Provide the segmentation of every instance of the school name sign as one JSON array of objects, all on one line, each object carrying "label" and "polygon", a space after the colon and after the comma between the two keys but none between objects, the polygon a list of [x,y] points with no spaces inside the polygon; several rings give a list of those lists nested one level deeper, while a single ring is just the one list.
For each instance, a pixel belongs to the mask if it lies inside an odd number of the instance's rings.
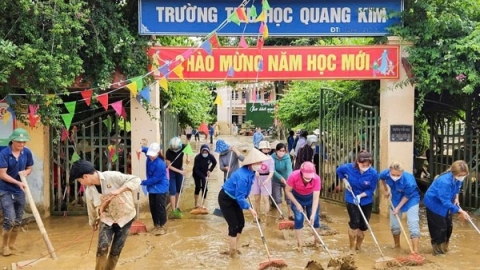
[{"label": "school name sign", "polygon": [[184,54],[191,48],[173,47],[153,47],[148,51],[153,63],[156,61],[158,65],[149,67],[154,76],[158,79],[163,76],[158,66],[165,66],[165,62],[158,59],[167,59],[171,62],[181,62],[180,70],[168,73],[168,80],[180,80],[178,74],[182,74],[185,80],[230,80],[234,81],[243,80],[296,80],[307,79],[312,80],[335,79],[357,80],[382,79],[399,79],[400,48],[396,46],[358,46],[340,47],[263,47],[260,51],[256,48],[214,48],[211,55],[199,48],[185,59]]},{"label": "school name sign", "polygon": [[[273,37],[335,36],[383,36],[388,33],[387,28],[400,22],[399,18],[392,15],[403,10],[403,0],[338,0],[334,1],[328,0],[299,0],[295,1],[287,0],[270,1],[271,8],[266,12],[265,22],[269,28],[269,35]],[[224,0],[214,1],[188,0],[139,0],[139,35],[162,35],[203,36],[207,35],[224,23],[229,21],[231,14],[235,12],[242,0]],[[216,33],[220,36],[258,36],[259,23],[255,14],[259,14],[262,9],[262,0],[246,2],[245,10],[248,18],[248,23],[243,22],[239,25],[231,23],[222,26]],[[251,10],[254,6],[257,11],[252,14]]]}]

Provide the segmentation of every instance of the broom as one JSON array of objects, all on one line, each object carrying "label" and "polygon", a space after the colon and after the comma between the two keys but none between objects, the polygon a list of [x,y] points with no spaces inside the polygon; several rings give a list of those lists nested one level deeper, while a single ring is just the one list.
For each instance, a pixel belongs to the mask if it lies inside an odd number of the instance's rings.
[{"label": "broom", "polygon": [[[262,241],[266,251],[268,259],[260,263],[258,269],[261,270],[265,269],[269,267],[283,268],[288,266],[284,259],[276,258],[271,258],[271,256],[262,230],[257,216],[255,216],[256,223],[260,233]],[[253,209],[253,205],[251,202],[250,198],[248,198],[250,204]]]},{"label": "broom", "polygon": [[191,210],[190,214],[197,215],[206,215],[208,214],[208,210],[204,207],[204,205],[206,194],[206,190],[208,183],[208,177],[206,177],[206,179],[202,195],[201,204],[202,205],[198,208],[194,208],[196,209]]},{"label": "broom", "polygon": [[[377,269],[381,269],[399,265],[399,264],[394,258],[386,257],[385,257],[383,252],[377,240],[369,223],[363,212],[361,207],[359,203],[357,204],[356,204],[367,227],[370,232],[373,239],[381,255],[381,258],[376,260],[375,267]],[[354,198],[356,197],[352,190],[350,188],[349,190],[351,194]]]},{"label": "broom", "polygon": [[282,221],[279,222],[278,225],[279,230],[292,229],[294,228],[294,221],[288,220],[284,217],[283,213],[271,194],[271,193],[267,188],[263,182],[262,184],[263,186],[267,192],[277,209],[281,217]]},{"label": "broom", "polygon": [[[415,266],[419,265],[423,265],[425,258],[415,252],[414,251],[409,239],[404,228],[398,215],[399,214],[395,214],[395,216],[399,224],[401,231],[405,238],[409,247],[411,254],[406,258],[397,258],[397,261],[404,265]],[[392,211],[394,210],[393,203],[391,198],[390,196],[390,200]]]},{"label": "broom", "polygon": [[135,221],[132,224],[130,228],[129,233],[133,235],[136,234],[148,232],[145,224],[139,221],[138,222],[139,214],[139,203],[140,193],[138,190],[137,195],[137,205]]}]

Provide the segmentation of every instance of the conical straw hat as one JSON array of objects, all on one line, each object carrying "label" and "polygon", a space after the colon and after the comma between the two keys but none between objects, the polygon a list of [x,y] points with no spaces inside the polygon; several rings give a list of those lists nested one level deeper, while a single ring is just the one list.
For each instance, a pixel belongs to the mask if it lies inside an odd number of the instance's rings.
[{"label": "conical straw hat", "polygon": [[248,165],[265,161],[269,159],[270,157],[261,152],[255,148],[253,148],[247,155],[242,163],[242,165]]}]

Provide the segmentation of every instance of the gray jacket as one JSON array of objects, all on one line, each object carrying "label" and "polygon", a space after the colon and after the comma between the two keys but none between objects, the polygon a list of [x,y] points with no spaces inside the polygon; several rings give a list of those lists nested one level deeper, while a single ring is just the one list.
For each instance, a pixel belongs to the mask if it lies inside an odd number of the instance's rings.
[{"label": "gray jacket", "polygon": [[[221,153],[220,152],[219,159],[219,166],[220,170],[224,171],[224,179],[227,179],[227,172],[225,171],[224,170],[226,166],[230,166],[230,171],[229,169],[228,176],[229,176],[239,168],[239,161],[243,161],[245,157],[242,155],[237,156],[237,155],[234,151],[228,150]],[[230,160],[230,155],[231,157],[231,161]],[[230,162],[232,163],[230,165],[229,162]]]}]

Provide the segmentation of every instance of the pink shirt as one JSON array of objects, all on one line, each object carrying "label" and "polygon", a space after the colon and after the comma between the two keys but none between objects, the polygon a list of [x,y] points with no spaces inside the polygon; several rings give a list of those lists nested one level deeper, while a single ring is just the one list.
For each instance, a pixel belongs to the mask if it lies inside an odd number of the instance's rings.
[{"label": "pink shirt", "polygon": [[292,172],[287,181],[287,185],[291,187],[294,191],[300,195],[309,195],[313,193],[315,191],[320,191],[321,187],[321,180],[319,176],[317,175],[313,178],[311,182],[310,182],[305,185],[302,178],[300,171],[301,170],[296,170]]}]

